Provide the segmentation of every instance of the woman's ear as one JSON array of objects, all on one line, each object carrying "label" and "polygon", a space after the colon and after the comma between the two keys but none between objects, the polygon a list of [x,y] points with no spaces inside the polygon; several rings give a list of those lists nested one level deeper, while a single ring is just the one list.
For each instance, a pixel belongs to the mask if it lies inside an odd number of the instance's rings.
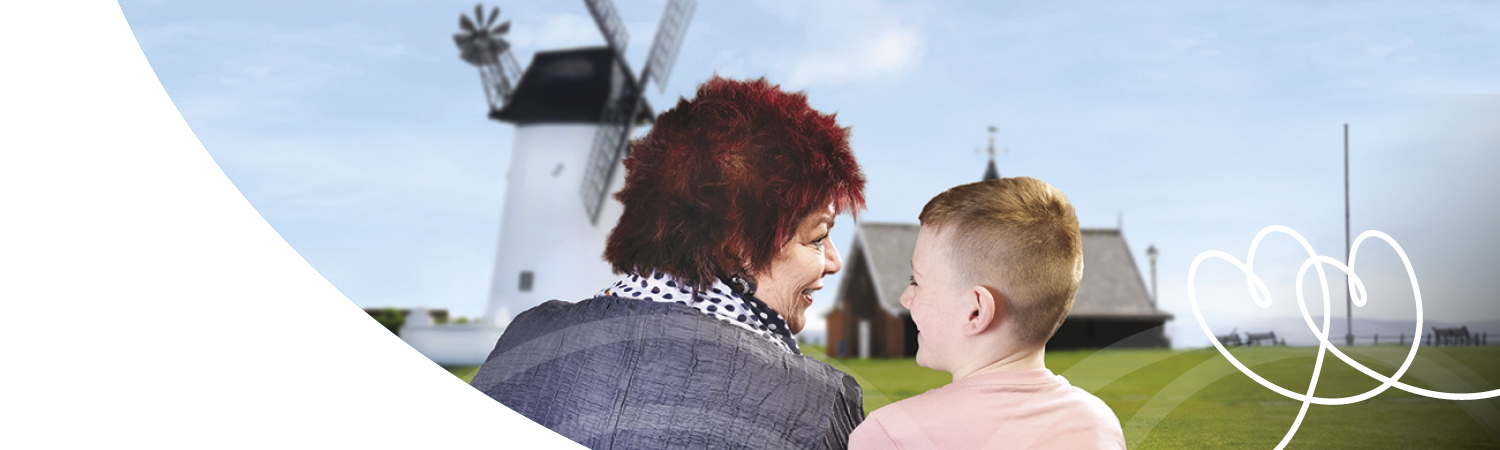
[{"label": "woman's ear", "polygon": [[997,324],[1005,313],[1003,303],[996,293],[984,286],[977,285],[972,287],[967,295],[970,299],[971,310],[963,328],[964,335],[971,336],[979,334],[985,331],[993,324]]},{"label": "woman's ear", "polygon": [[718,261],[720,270],[727,272],[723,275],[726,279],[735,275],[741,274],[753,277],[760,274],[754,272],[749,266],[749,260],[742,249],[733,246],[725,245],[719,250]]}]

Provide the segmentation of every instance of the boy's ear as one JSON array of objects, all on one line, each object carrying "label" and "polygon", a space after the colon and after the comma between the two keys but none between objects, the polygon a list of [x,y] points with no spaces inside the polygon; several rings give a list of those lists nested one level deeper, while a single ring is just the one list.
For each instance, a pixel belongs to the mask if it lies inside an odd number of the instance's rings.
[{"label": "boy's ear", "polygon": [[993,291],[983,286],[978,285],[972,286],[968,295],[970,301],[971,310],[962,330],[965,336],[971,336],[979,334],[985,331],[993,324],[998,323],[1004,313],[1004,305]]}]

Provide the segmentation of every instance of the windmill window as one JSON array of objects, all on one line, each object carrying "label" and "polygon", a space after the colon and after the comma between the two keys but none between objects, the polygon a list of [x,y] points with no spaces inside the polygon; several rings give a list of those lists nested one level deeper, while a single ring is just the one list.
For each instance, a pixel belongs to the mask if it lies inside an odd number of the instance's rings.
[{"label": "windmill window", "polygon": [[533,271],[521,271],[519,278],[519,292],[530,292],[533,286],[534,276]]}]

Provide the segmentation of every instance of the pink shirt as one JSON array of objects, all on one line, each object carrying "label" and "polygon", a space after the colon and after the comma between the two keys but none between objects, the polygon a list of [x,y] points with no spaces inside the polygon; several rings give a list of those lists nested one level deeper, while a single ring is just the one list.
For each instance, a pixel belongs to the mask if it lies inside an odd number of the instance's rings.
[{"label": "pink shirt", "polygon": [[1125,449],[1123,433],[1117,418],[1103,401],[1045,369],[974,375],[959,381],[892,404],[873,412],[850,436],[849,449],[977,449],[1024,448]]}]

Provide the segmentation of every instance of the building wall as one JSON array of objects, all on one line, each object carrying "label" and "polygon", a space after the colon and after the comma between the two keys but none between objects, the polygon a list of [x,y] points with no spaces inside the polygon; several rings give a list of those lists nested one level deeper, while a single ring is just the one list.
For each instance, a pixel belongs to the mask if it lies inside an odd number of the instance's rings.
[{"label": "building wall", "polygon": [[1164,319],[1086,318],[1077,318],[1069,317],[1060,327],[1046,345],[1047,350],[1112,347],[1117,348],[1140,348],[1169,347],[1169,341],[1164,332]]},{"label": "building wall", "polygon": [[[836,357],[855,357],[859,356],[858,325],[860,320],[870,320],[870,356],[880,358],[898,358],[915,356],[916,348],[915,327],[908,315],[895,316],[882,309],[874,309],[871,316],[861,317],[851,314],[844,308],[835,308],[827,317],[828,355]],[[839,353],[842,344],[843,354]]]},{"label": "building wall", "polygon": [[400,338],[413,348],[434,362],[441,365],[472,366],[482,365],[505,329],[485,324],[454,325],[404,326],[400,331]]},{"label": "building wall", "polygon": [[[880,352],[871,352],[885,358],[898,358],[908,356],[906,345],[907,328],[905,322],[910,319],[903,320],[904,316],[898,317],[881,310],[881,335],[884,339],[879,339],[881,343]],[[915,346],[909,349],[912,357],[915,353]]]},{"label": "building wall", "polygon": [[828,355],[836,358],[840,358],[849,356],[848,347],[850,339],[847,335],[847,328],[846,324],[847,320],[846,314],[842,308],[836,306],[826,317],[827,346],[826,350]]},{"label": "building wall", "polygon": [[[1059,350],[1089,348],[1165,348],[1171,345],[1164,332],[1164,319],[1139,320],[1127,319],[1082,319],[1068,318],[1045,346],[1049,350]],[[917,351],[916,332],[914,324],[908,316],[894,316],[879,309],[879,314],[871,319],[871,357],[894,358],[914,357]],[[836,357],[856,357],[859,353],[857,330],[858,319],[841,308],[836,308],[828,316],[828,355]],[[838,353],[843,344],[844,354]]]}]

